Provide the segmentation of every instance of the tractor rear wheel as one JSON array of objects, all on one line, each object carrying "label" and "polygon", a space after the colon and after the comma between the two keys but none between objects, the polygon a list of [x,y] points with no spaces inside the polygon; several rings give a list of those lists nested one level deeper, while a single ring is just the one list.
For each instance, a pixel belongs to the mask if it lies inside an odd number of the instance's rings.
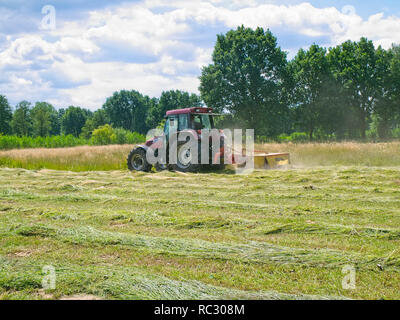
[{"label": "tractor rear wheel", "polygon": [[172,165],[172,167],[174,171],[187,172],[196,172],[200,170],[200,165],[198,164],[193,164],[193,155],[189,149],[184,148],[184,144],[180,144],[182,145],[178,145],[177,152],[177,163]]},{"label": "tractor rear wheel", "polygon": [[129,170],[134,171],[139,171],[148,172],[151,170],[151,166],[147,161],[146,156],[146,152],[145,150],[140,148],[141,149],[133,149],[129,155],[127,160],[128,168]]}]

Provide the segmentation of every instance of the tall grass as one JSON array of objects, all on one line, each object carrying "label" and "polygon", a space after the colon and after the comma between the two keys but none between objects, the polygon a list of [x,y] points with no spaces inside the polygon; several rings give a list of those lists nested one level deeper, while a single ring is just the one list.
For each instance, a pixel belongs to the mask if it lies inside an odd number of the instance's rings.
[{"label": "tall grass", "polygon": [[45,148],[17,150],[4,151],[0,151],[0,167],[33,169],[32,170],[44,169],[76,171],[95,171],[120,170],[126,168],[126,159],[128,154],[134,145],[111,145],[109,146],[80,146],[71,148],[49,149]]},{"label": "tall grass", "polygon": [[[46,148],[0,151],[0,166],[14,168],[67,170],[71,171],[116,170],[126,169],[126,159],[134,144],[120,144],[122,145],[99,146],[81,146],[69,148]],[[318,143],[296,144],[262,144],[256,145],[256,150],[270,152],[287,152],[291,154],[292,165],[296,167],[329,166],[341,165],[348,166],[370,166],[385,167],[400,166],[400,142],[384,143],[349,143],[330,143],[324,144]]]},{"label": "tall grass", "polygon": [[340,142],[342,143],[309,143],[299,144],[291,143],[283,144],[273,143],[256,145],[256,149],[268,152],[289,152],[291,155],[292,164],[299,166],[314,166],[339,165],[380,166],[400,166],[400,142],[378,143]]}]

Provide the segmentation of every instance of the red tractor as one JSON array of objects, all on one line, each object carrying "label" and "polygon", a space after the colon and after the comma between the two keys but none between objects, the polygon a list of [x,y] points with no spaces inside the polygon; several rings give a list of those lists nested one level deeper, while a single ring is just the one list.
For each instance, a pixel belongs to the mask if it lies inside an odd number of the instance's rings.
[{"label": "red tractor", "polygon": [[[206,166],[213,168],[220,169],[224,168],[225,164],[231,164],[242,167],[250,163],[251,169],[270,169],[283,167],[287,167],[290,163],[290,153],[267,153],[263,151],[235,149],[230,138],[226,137],[222,130],[215,130],[213,109],[209,108],[202,108],[198,107],[168,111],[166,115],[166,120],[163,133],[147,141],[144,145],[140,145],[133,149],[127,158],[128,168],[132,171],[142,171],[146,172],[150,171],[153,165],[157,171],[169,169],[184,172],[195,172]],[[195,147],[187,148],[188,140],[197,142]],[[159,150],[166,151],[160,158]],[[178,138],[184,136],[186,140]],[[155,156],[158,161],[153,161]],[[150,157],[152,161],[148,161]]]},{"label": "red tractor", "polygon": [[[132,150],[127,159],[128,167],[131,171],[142,171],[146,172],[150,171],[153,165],[157,171],[169,169],[184,172],[194,172],[205,166],[211,166],[220,169],[224,167],[223,163],[224,151],[224,136],[221,130],[215,130],[213,109],[209,108],[195,107],[197,108],[190,108],[168,111],[166,115],[166,121],[162,135],[152,138],[143,145],[139,145]],[[218,139],[220,143],[218,144],[219,150],[212,150],[212,145],[209,149],[209,161],[207,165],[200,161],[201,155],[202,130],[211,132],[210,139]],[[186,133],[198,141],[199,151],[196,156],[199,157],[198,161],[193,161],[193,154],[185,146],[185,141],[180,141],[177,139],[172,139],[174,135],[182,134]],[[167,151],[171,150],[176,150],[176,161],[170,161],[170,153],[166,151],[166,159],[156,163],[149,163],[147,153],[151,150],[158,157],[157,151],[164,147]]]}]

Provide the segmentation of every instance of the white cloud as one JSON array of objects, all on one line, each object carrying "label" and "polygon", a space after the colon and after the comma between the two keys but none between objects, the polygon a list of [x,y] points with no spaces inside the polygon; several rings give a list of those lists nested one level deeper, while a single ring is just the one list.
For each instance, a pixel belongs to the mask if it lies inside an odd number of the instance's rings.
[{"label": "white cloud", "polygon": [[[335,45],[349,39],[358,40],[362,35],[387,48],[394,42],[400,43],[400,19],[395,16],[388,16],[378,13],[365,20],[348,8],[340,10],[333,7],[317,8],[308,3],[293,5],[261,4],[255,0],[229,2],[220,0],[169,1],[147,0],[138,4],[125,4],[115,8],[90,12],[85,20],[66,21],[58,23],[58,28],[48,33],[40,32],[21,35],[16,40],[8,37],[6,47],[0,47],[0,70],[3,74],[0,80],[0,91],[16,102],[22,99],[47,100],[59,106],[74,104],[92,108],[99,108],[108,96],[119,89],[135,89],[145,94],[157,96],[164,90],[179,89],[196,92],[199,84],[198,78],[201,67],[210,63],[215,35],[197,34],[196,28],[210,29],[214,28],[234,28],[242,24],[249,27],[271,28],[273,32],[285,31],[301,38],[323,38],[328,40],[322,45]],[[199,43],[199,38],[208,43]]]}]

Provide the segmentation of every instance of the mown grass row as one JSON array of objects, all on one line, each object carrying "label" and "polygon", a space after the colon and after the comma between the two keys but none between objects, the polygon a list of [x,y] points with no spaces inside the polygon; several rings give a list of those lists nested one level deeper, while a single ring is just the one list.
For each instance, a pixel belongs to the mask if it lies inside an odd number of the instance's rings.
[{"label": "mown grass row", "polygon": [[301,233],[308,234],[339,235],[347,235],[368,237],[392,240],[400,240],[400,230],[396,230],[373,228],[368,228],[364,227],[358,228],[349,226],[335,225],[314,225],[297,223],[292,223],[272,228],[264,232],[266,235],[277,234],[297,234]]},{"label": "mown grass row", "polygon": [[[119,245],[142,250],[148,250],[158,254],[183,256],[207,259],[232,260],[252,263],[299,264],[305,266],[315,266],[331,268],[351,264],[359,268],[365,268],[376,269],[376,265],[380,264],[382,268],[391,268],[400,271],[400,257],[379,257],[360,255],[353,253],[347,254],[339,251],[322,249],[316,250],[282,247],[260,242],[254,242],[233,244],[223,243],[213,243],[208,241],[159,237],[152,237],[140,235],[131,235],[122,233],[102,231],[91,227],[87,227],[71,229],[58,229],[40,225],[20,226],[11,231],[18,235],[30,237],[52,238],[74,244],[81,245],[96,245],[100,246]],[[7,237],[7,231],[1,235]]]},{"label": "mown grass row", "polygon": [[[131,173],[127,171],[101,171],[73,172],[46,170],[0,169],[0,256],[6,257],[8,265],[14,265],[0,292],[3,297],[42,297],[36,283],[30,280],[38,275],[43,265],[54,265],[61,278],[57,289],[46,293],[58,298],[66,295],[91,294],[105,298],[198,297],[210,297],[215,295],[215,287],[226,290],[217,297],[249,297],[262,291],[262,298],[313,297],[342,296],[353,298],[386,299],[399,298],[398,284],[400,280],[399,264],[400,198],[400,168],[351,167],[319,167],[271,171],[261,171],[245,176],[223,173],[182,174],[172,172],[150,173]],[[347,264],[356,268],[357,276],[356,290],[350,291],[342,289],[342,267]],[[171,286],[171,291],[153,289],[165,281]],[[189,282],[191,289],[179,291],[179,286],[185,288]],[[18,286],[23,278],[27,277],[26,285]],[[124,271],[130,269],[133,274],[124,276]]]},{"label": "mown grass row", "polygon": [[[47,295],[47,298],[62,298],[78,291],[71,292],[69,288],[79,286],[82,293],[94,295],[102,299],[156,300],[219,300],[223,299],[232,300],[240,299],[263,300],[310,300],[339,299],[343,297],[287,294],[270,291],[247,291],[211,285],[193,280],[175,280],[165,277],[148,273],[138,268],[115,266],[112,270],[107,266],[96,265],[98,266],[84,267],[65,263],[55,266],[57,284],[60,289],[54,294]],[[36,292],[36,299],[41,298],[39,291],[42,287],[43,272],[39,266],[45,265],[46,262],[39,259],[28,264],[18,261],[8,259],[0,256],[0,298],[1,290],[8,291],[1,297],[13,299],[32,297],[32,292]]]}]

